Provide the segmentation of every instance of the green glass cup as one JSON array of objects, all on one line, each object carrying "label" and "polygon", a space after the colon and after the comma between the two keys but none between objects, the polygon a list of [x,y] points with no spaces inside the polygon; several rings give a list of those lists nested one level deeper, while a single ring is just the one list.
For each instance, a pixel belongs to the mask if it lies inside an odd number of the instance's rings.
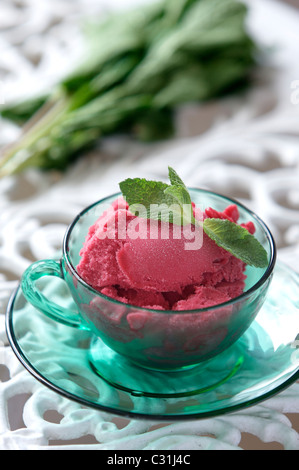
[{"label": "green glass cup", "polygon": [[[251,211],[238,202],[213,192],[197,189],[190,189],[192,200],[199,208],[212,207],[218,211],[223,211],[229,204],[236,204],[240,213],[239,223],[253,222],[256,228],[255,236],[264,247],[268,255],[268,264],[265,269],[246,266],[246,286],[243,294],[228,302],[208,308],[185,311],[166,311],[138,307],[109,298],[88,285],[79,275],[76,268],[80,260],[80,253],[89,229],[115,199],[121,195],[115,194],[88,207],[77,216],[66,232],[63,244],[63,253],[60,260],[43,260],[33,263],[25,272],[22,278],[21,285],[25,298],[38,310],[56,321],[72,327],[91,331],[95,340],[90,352],[90,361],[96,363],[101,345],[105,345],[103,350],[119,354],[131,364],[158,371],[180,371],[192,367],[216,356],[228,348],[242,336],[252,323],[263,304],[271,281],[276,260],[276,247],[271,233],[263,221]],[[72,301],[72,308],[57,304],[45,296],[38,280],[47,276],[53,276],[66,281]]]}]

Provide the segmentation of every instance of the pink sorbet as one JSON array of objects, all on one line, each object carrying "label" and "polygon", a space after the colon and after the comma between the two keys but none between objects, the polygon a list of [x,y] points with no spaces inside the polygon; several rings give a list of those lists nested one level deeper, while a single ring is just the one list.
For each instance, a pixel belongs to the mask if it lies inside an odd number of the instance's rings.
[{"label": "pink sorbet", "polygon": [[[243,292],[245,284],[245,264],[220,247],[198,228],[191,226],[180,227],[162,222],[155,222],[132,215],[125,201],[120,197],[111,206],[90,228],[83,247],[80,253],[81,259],[77,267],[78,274],[93,288],[107,296],[131,305],[160,310],[191,310],[220,304],[238,296]],[[211,208],[207,208],[204,213],[194,207],[194,215],[198,220],[208,218],[225,218],[237,224],[239,217],[237,205],[230,205],[222,212],[218,212]],[[252,234],[255,230],[253,222],[243,225]],[[201,243],[197,249],[196,241]]]}]

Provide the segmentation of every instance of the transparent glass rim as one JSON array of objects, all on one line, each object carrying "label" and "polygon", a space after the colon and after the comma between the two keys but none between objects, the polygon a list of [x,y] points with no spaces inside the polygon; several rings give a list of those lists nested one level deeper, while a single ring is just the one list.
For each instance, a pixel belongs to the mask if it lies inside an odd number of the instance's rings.
[{"label": "transparent glass rim", "polygon": [[269,228],[261,218],[243,204],[236,200],[223,195],[219,193],[204,189],[196,188],[188,188],[189,190],[209,194],[213,196],[219,197],[231,204],[235,204],[242,209],[263,228],[269,243],[270,249],[270,257],[267,269],[256,283],[249,289],[245,291],[240,295],[230,300],[217,305],[199,309],[178,311],[172,310],[161,310],[142,307],[120,301],[107,296],[95,289],[84,280],[79,274],[73,264],[69,256],[69,242],[72,231],[79,220],[88,212],[98,205],[110,199],[119,197],[122,193],[116,193],[103,198],[88,206],[80,212],[69,226],[64,237],[63,244],[63,256],[66,261],[69,268],[76,280],[94,295],[112,303],[133,309],[162,314],[192,314],[210,311],[214,311],[221,308],[232,305],[247,298],[261,287],[269,278],[273,272],[275,266],[277,255],[276,245],[272,234]]}]

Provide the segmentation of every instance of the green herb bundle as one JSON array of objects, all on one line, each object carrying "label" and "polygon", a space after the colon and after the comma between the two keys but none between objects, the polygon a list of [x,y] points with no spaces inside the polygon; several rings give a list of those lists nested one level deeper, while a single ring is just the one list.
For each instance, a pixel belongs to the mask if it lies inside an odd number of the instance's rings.
[{"label": "green herb bundle", "polygon": [[173,131],[173,111],[183,103],[207,100],[238,88],[247,82],[254,63],[255,46],[246,30],[245,23],[247,8],[236,0],[164,0],[157,3],[152,3],[121,14],[114,14],[102,22],[89,25],[87,35],[87,57],[84,63],[45,97],[41,97],[1,109],[2,116],[26,127],[19,141],[4,151],[0,159],[0,176],[13,174],[31,166],[46,169],[64,169],[82,151],[93,146],[102,137],[116,133],[128,132],[143,140],[151,140],[169,137]]}]

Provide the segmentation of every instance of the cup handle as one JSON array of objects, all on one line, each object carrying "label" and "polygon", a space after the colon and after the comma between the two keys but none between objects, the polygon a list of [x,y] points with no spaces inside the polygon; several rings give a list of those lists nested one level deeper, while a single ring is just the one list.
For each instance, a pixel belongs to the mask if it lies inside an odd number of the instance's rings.
[{"label": "cup handle", "polygon": [[36,283],[37,280],[45,276],[53,276],[64,279],[60,261],[50,260],[42,260],[36,262],[29,266],[22,276],[21,287],[24,295],[27,301],[40,311],[52,319],[65,325],[77,328],[83,329],[87,328],[83,325],[78,313],[72,312],[72,316],[68,314],[66,309],[50,300],[37,288]]}]

